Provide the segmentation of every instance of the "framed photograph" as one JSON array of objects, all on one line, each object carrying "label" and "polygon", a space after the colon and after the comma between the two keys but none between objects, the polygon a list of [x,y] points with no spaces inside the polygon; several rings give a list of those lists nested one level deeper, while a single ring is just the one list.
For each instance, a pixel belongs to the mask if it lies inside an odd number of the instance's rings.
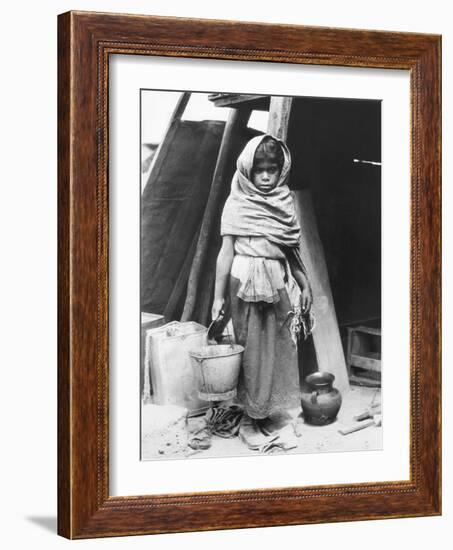
[{"label": "framed photograph", "polygon": [[441,197],[440,72],[441,38],[434,35],[81,12],[59,15],[58,196],[59,213],[58,530],[67,539],[435,515],[441,514],[440,227]]}]

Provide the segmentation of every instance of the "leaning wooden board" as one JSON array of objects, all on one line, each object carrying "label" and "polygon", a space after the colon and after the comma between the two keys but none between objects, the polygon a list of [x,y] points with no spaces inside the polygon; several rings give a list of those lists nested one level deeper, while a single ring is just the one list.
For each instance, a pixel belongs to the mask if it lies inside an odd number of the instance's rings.
[{"label": "leaning wooden board", "polygon": [[333,298],[322,244],[317,227],[311,195],[308,190],[295,192],[295,199],[296,211],[301,228],[302,237],[301,254],[309,275],[313,291],[314,300],[313,305],[316,325],[313,334],[313,339],[319,370],[331,372],[335,377],[335,387],[343,393],[349,391],[349,379],[339,331]]}]

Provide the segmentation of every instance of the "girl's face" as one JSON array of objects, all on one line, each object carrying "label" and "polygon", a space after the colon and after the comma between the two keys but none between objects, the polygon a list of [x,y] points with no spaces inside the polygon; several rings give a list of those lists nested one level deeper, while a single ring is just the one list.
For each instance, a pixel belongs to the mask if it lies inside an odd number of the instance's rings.
[{"label": "girl's face", "polygon": [[280,169],[277,163],[271,160],[262,159],[255,161],[252,171],[252,183],[261,191],[267,192],[273,190],[276,186],[278,182],[280,174]]}]

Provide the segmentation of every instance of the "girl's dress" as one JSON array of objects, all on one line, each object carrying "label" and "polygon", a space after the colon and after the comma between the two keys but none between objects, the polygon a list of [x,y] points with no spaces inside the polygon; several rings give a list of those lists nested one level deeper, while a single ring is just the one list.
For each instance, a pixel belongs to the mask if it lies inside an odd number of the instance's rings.
[{"label": "girl's dress", "polygon": [[235,236],[233,261],[230,279],[231,309],[233,325],[237,341],[245,347],[238,385],[238,398],[251,418],[264,418],[279,410],[300,406],[300,393],[297,348],[291,328],[292,313],[300,298],[300,291],[291,274],[284,250],[299,250],[300,231],[290,190],[286,184],[291,164],[290,154],[285,144],[278,140],[284,153],[284,162],[276,188],[268,192],[261,191],[252,184],[252,168],[256,149],[265,135],[250,140],[237,160],[237,169],[233,178],[230,195],[225,204],[221,224],[221,234]]},{"label": "girl's dress", "polygon": [[230,279],[230,291],[233,326],[237,342],[245,347],[238,383],[238,399],[243,404],[248,415],[253,418],[264,418],[279,410],[300,406],[300,392],[297,349],[291,330],[292,310],[293,304],[298,303],[300,292],[289,271],[285,257],[279,247],[262,237],[238,237],[235,241],[235,252]]}]

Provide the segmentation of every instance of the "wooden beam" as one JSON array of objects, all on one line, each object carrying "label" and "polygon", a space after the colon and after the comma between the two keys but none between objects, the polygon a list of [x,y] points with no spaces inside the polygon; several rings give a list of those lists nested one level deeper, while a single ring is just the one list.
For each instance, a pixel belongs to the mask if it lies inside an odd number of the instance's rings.
[{"label": "wooden beam", "polygon": [[277,138],[285,142],[287,137],[289,119],[292,103],[292,97],[276,96],[272,96],[270,102],[268,126],[267,132]]},{"label": "wooden beam", "polygon": [[251,95],[228,93],[213,93],[208,96],[208,99],[214,103],[218,107],[245,107],[255,110],[269,111],[269,96],[257,95]]},{"label": "wooden beam", "polygon": [[295,204],[302,235],[300,252],[308,273],[314,296],[313,309],[316,324],[313,333],[313,339],[319,370],[332,373],[335,377],[334,386],[344,393],[349,390],[349,380],[330,284],[327,267],[322,244],[318,230],[310,190],[305,190],[295,191]]},{"label": "wooden beam", "polygon": [[233,159],[233,152],[236,151],[238,137],[240,132],[247,124],[250,114],[250,109],[233,109],[225,126],[225,127],[214,173],[211,188],[204,215],[201,227],[196,250],[191,269],[188,283],[186,300],[182,316],[180,321],[189,321],[193,316],[197,299],[201,275],[209,247],[212,229],[220,206],[219,203],[222,196],[222,190],[226,184],[226,175]]}]

